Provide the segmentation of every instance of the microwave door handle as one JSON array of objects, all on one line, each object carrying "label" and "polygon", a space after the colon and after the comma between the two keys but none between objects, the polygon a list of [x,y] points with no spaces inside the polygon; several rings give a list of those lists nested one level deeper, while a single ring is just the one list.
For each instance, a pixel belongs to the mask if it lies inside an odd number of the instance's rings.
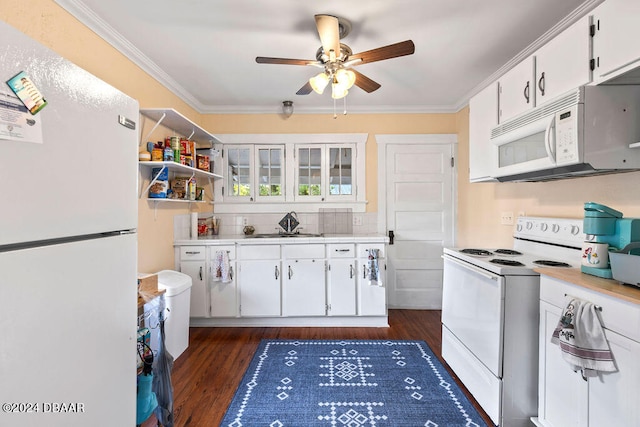
[{"label": "microwave door handle", "polygon": [[556,160],[555,155],[555,147],[556,143],[555,138],[555,115],[550,121],[547,127],[545,134],[545,148],[548,156],[551,161],[555,164]]}]

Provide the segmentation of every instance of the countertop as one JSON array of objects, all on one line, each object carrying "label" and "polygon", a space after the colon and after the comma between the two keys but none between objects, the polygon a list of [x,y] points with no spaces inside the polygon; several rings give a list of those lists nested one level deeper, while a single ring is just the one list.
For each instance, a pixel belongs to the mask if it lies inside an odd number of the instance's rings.
[{"label": "countertop", "polygon": [[636,304],[640,304],[640,288],[629,285],[625,285],[615,280],[602,278],[583,273],[579,268],[549,268],[537,268],[534,270],[542,275],[547,276],[590,289],[605,294]]},{"label": "countertop", "polygon": [[361,234],[357,235],[349,234],[328,234],[321,237],[282,237],[258,238],[242,235],[233,235],[202,236],[197,239],[174,240],[174,246],[205,245],[258,244],[262,245],[269,244],[280,244],[285,243],[294,244],[317,243],[388,243],[388,236],[380,234]]}]

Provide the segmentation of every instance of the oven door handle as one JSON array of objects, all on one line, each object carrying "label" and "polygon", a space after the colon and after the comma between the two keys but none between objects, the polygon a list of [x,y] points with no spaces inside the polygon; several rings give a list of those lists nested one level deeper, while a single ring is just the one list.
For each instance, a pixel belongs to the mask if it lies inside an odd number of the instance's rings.
[{"label": "oven door handle", "polygon": [[442,255],[443,259],[450,261],[460,266],[470,270],[488,279],[497,281],[499,280],[499,276],[490,273],[484,270],[462,261],[460,261],[454,257],[446,255]]}]

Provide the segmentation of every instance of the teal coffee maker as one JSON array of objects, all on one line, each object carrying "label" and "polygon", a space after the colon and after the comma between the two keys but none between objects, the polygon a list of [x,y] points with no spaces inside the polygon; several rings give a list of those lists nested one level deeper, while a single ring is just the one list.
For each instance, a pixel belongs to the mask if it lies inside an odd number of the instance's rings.
[{"label": "teal coffee maker", "polygon": [[584,259],[589,256],[589,252],[596,246],[602,246],[598,244],[607,244],[609,251],[617,251],[623,248],[630,243],[640,241],[640,218],[624,218],[622,213],[604,205],[587,201],[584,206],[584,214],[583,231],[587,237],[583,249],[583,263],[580,270],[584,273],[604,278],[613,278],[612,272],[606,256],[607,261],[598,266],[585,265]]}]

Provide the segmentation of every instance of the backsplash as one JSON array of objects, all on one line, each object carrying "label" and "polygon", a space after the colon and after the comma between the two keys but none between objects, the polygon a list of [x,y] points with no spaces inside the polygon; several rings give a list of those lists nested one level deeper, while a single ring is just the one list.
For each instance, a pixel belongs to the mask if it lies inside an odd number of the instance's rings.
[{"label": "backsplash", "polygon": [[[297,214],[300,225],[295,229],[305,233],[346,234],[362,235],[373,234],[377,232],[377,213],[353,213],[338,209],[323,209],[321,213],[301,213]],[[255,229],[255,233],[276,233],[281,229],[277,223],[288,213],[284,211],[277,214],[267,214],[263,213],[257,214],[250,213],[234,214],[222,214],[200,213],[198,218],[210,218],[214,216],[219,220],[219,235],[230,236],[243,234],[244,225],[252,225]],[[189,214],[174,216],[174,240],[181,240],[190,239],[191,219]],[[350,226],[346,221],[350,221]]]}]

